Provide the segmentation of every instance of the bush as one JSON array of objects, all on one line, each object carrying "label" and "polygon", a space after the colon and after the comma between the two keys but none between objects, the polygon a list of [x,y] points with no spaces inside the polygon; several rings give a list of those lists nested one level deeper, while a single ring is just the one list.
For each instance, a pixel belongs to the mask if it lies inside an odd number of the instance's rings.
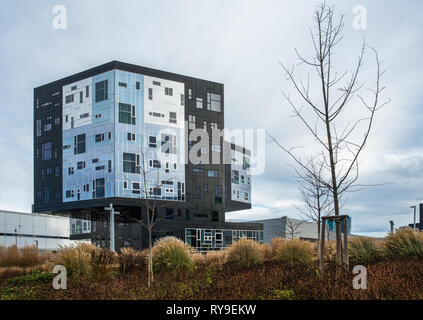
[{"label": "bush", "polygon": [[20,266],[20,256],[18,247],[15,245],[13,245],[6,248],[7,249],[2,249],[2,253],[0,257],[0,266],[6,267],[9,266]]},{"label": "bush", "polygon": [[205,263],[208,267],[215,268],[222,268],[226,260],[227,253],[226,250],[220,250],[216,251],[209,251],[205,254],[204,259],[205,259]]},{"label": "bush", "polygon": [[379,245],[375,239],[366,237],[354,237],[349,240],[349,246],[348,250],[350,263],[355,264],[366,264],[378,261],[382,259],[382,251]]},{"label": "bush", "polygon": [[60,250],[56,254],[52,256],[50,262],[53,266],[56,265],[63,265],[66,269],[69,279],[77,280],[81,280],[85,279],[91,275],[91,255],[93,251],[97,249],[94,245],[85,243],[78,243],[80,244],[64,247],[60,247]]},{"label": "bush", "polygon": [[259,264],[263,262],[263,253],[258,242],[250,239],[243,238],[231,244],[233,245],[228,248],[227,255],[227,262],[233,263],[243,268],[248,268]]},{"label": "bush", "polygon": [[90,252],[91,256],[90,262],[91,270],[91,274],[93,278],[98,279],[107,278],[111,276],[112,269],[117,257],[116,253],[108,249],[100,248],[96,248]]},{"label": "bush", "polygon": [[310,264],[313,259],[312,245],[310,242],[297,239],[291,239],[293,240],[278,241],[276,247],[272,248],[274,259],[277,261],[293,265],[297,265]]},{"label": "bush", "polygon": [[146,268],[147,262],[147,250],[139,251],[135,251],[134,249],[130,248],[122,248],[118,257],[119,265],[121,272],[129,272],[138,269]]},{"label": "bush", "polygon": [[263,258],[265,261],[269,261],[273,260],[273,254],[272,249],[270,245],[266,243],[260,245],[260,250],[262,254]]},{"label": "bush", "polygon": [[153,271],[174,270],[192,270],[194,263],[192,259],[193,250],[190,246],[179,239],[172,236],[168,236],[160,239],[156,242],[152,250],[153,260]]},{"label": "bush", "polygon": [[389,234],[385,240],[385,253],[387,257],[395,259],[405,257],[423,257],[423,233],[419,231],[414,231],[410,228],[405,228],[396,231],[396,233]]},{"label": "bush", "polygon": [[20,261],[20,266],[25,267],[37,265],[39,262],[39,258],[38,249],[35,245],[33,246],[26,246],[21,250]]}]

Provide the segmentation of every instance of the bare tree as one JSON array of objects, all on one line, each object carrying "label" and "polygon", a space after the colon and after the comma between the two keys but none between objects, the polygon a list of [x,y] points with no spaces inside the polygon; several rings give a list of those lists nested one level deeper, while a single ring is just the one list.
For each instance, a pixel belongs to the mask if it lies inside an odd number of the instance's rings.
[{"label": "bare tree", "polygon": [[302,223],[301,221],[295,222],[287,218],[286,221],[286,232],[290,237],[290,239],[294,239],[299,233],[299,228],[301,227]]},{"label": "bare tree", "polygon": [[[145,206],[147,211],[146,215],[147,223],[141,222],[147,230],[148,234],[148,287],[150,287],[154,279],[152,252],[153,240],[152,242],[152,236],[156,225],[160,220],[159,211],[167,205],[166,201],[159,204],[159,201],[161,193],[161,188],[163,184],[160,177],[160,172],[159,168],[161,164],[158,164],[159,167],[150,169],[146,159],[146,155],[143,149],[140,155],[141,159],[140,173],[143,180],[143,186],[141,187],[142,193],[145,199]],[[154,170],[156,174],[154,179],[150,179],[151,174]],[[155,152],[153,158],[157,158]],[[155,181],[152,183],[148,183],[151,180]],[[141,216],[142,214],[142,208],[141,210]]]},{"label": "bare tree", "polygon": [[318,248],[320,248],[321,216],[326,215],[330,215],[333,211],[329,190],[326,186],[327,184],[322,184],[324,169],[324,163],[313,157],[306,163],[308,170],[303,170],[295,168],[299,182],[299,187],[303,203],[303,206],[294,206],[303,216],[317,224],[317,236]]},{"label": "bare tree", "polygon": [[[358,80],[367,46],[364,40],[352,73],[346,71],[339,73],[334,71],[335,50],[342,39],[342,31],[344,26],[343,15],[336,21],[334,14],[334,8],[322,3],[315,11],[314,16],[315,28],[310,30],[314,53],[311,58],[306,58],[295,50],[300,65],[310,69],[317,74],[316,84],[310,85],[310,73],[306,81],[297,78],[294,65],[291,69],[280,63],[288,81],[292,84],[302,103],[298,104],[284,91],[283,94],[294,113],[302,122],[320,147],[326,175],[329,180],[319,178],[320,182],[329,189],[335,215],[340,215],[340,198],[343,193],[354,190],[359,174],[359,163],[358,159],[366,144],[372,127],[375,113],[390,101],[380,102],[380,95],[384,88],[380,85],[380,80],[384,72],[376,50],[370,48],[375,57],[376,65],[376,77],[374,87],[369,89],[368,97],[362,94],[363,85]],[[361,116],[358,120],[343,125],[340,116],[347,110],[359,108],[358,103],[362,108]],[[307,172],[312,173],[300,156],[294,153],[294,148],[287,148],[278,143],[275,138],[271,136],[278,146],[288,153],[301,168]],[[336,262],[341,265],[342,247],[339,221],[336,226]],[[317,94],[318,98],[314,94],[314,87],[318,90]],[[362,136],[357,137],[358,131],[362,131]],[[303,113],[303,107],[311,112]]]}]

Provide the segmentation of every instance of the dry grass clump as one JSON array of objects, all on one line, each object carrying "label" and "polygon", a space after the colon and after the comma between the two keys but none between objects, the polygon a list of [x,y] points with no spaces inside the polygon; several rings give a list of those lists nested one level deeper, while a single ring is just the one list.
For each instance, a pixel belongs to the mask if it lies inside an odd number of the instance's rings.
[{"label": "dry grass clump", "polygon": [[269,261],[273,260],[273,253],[272,248],[269,243],[264,243],[260,245],[260,248],[264,261]]},{"label": "dry grass clump", "polygon": [[116,253],[110,251],[106,249],[101,249],[90,243],[78,243],[80,244],[60,248],[60,249],[56,254],[52,256],[49,262],[51,268],[55,265],[61,265],[65,266],[69,278],[75,280],[85,280],[89,278],[101,278],[109,276],[116,258]]},{"label": "dry grass clump", "polygon": [[277,261],[294,265],[310,264],[312,262],[313,258],[312,244],[310,242],[297,239],[290,240],[280,241],[275,242],[276,246],[272,249],[274,259]]},{"label": "dry grass clump", "polygon": [[192,270],[194,263],[191,256],[195,253],[189,245],[177,238],[172,236],[168,236],[159,239],[155,244],[152,251],[153,259],[153,271],[176,270]]},{"label": "dry grass clump", "polygon": [[218,250],[216,251],[210,251],[206,253],[204,257],[206,265],[213,268],[222,268],[226,261],[227,255],[227,251],[225,250]]},{"label": "dry grass clump", "polygon": [[397,233],[392,233],[387,236],[384,242],[384,250],[387,257],[396,259],[404,257],[410,258],[411,257],[423,257],[423,233],[419,231],[415,231],[410,228],[406,228],[395,231]]},{"label": "dry grass clump", "polygon": [[42,263],[46,260],[51,253],[49,252],[45,252],[41,254],[38,252],[38,248],[35,246],[26,246],[22,249],[20,251],[16,245],[13,245],[6,248],[0,246],[0,267],[10,267],[8,266],[27,267],[34,266]]},{"label": "dry grass clump", "polygon": [[350,263],[355,264],[366,264],[377,261],[381,260],[383,256],[383,252],[381,247],[379,243],[375,239],[366,237],[354,237],[349,240],[349,246],[348,250]]},{"label": "dry grass clump", "polygon": [[259,243],[250,239],[243,238],[233,243],[227,250],[227,262],[233,263],[238,266],[242,268],[248,268],[262,263],[264,259],[262,250]]},{"label": "dry grass clump", "polygon": [[147,250],[137,251],[133,249],[128,247],[129,248],[122,248],[118,257],[119,267],[122,272],[129,272],[137,269],[141,269],[146,268],[147,262],[147,256],[148,252]]}]

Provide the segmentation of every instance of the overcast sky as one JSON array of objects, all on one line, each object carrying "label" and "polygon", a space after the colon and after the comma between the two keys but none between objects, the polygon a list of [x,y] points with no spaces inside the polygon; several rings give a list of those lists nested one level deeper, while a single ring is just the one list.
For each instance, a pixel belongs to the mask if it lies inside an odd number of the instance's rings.
[{"label": "overcast sky", "polygon": [[[223,83],[225,87],[225,126],[229,128],[254,129],[259,128],[269,130],[284,146],[312,145],[313,141],[298,119],[291,117],[292,112],[281,94],[282,90],[293,93],[292,88],[283,76],[279,61],[289,65],[296,64],[294,48],[298,48],[305,56],[313,53],[309,33],[316,1],[124,1],[20,1],[0,0],[0,94],[1,98],[0,137],[0,209],[30,211],[33,200],[33,88],[58,79],[112,60],[118,60]],[[422,201],[423,169],[423,89],[423,69],[421,61],[423,56],[423,2],[416,1],[332,1],[338,10],[346,14],[343,42],[339,45],[337,67],[342,72],[354,63],[364,37],[377,50],[387,70],[382,82],[386,89],[385,96],[393,101],[378,113],[369,142],[361,158],[360,184],[384,184],[378,187],[370,187],[350,195],[342,213],[352,215],[352,233],[382,236],[389,230],[389,220],[394,220],[397,227],[413,222],[410,206]],[[266,145],[266,168],[263,174],[253,178],[252,210],[227,214],[227,219],[250,220],[284,216],[300,217],[293,205],[301,202],[290,159],[269,141]],[[52,27],[53,9],[57,4],[67,7],[67,30],[57,30]],[[357,30],[353,26],[355,5],[363,5],[367,11],[367,30]],[[374,57],[368,52],[365,57],[362,80],[370,85],[375,73]]]}]

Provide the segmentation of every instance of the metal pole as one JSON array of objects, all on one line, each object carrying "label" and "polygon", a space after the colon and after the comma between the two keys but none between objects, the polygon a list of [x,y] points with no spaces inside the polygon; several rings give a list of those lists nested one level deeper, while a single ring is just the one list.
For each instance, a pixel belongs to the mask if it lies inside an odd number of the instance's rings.
[{"label": "metal pole", "polygon": [[394,221],[392,220],[388,221],[390,222],[391,233],[394,233]]},{"label": "metal pole", "polygon": [[110,212],[110,249],[111,251],[115,251],[115,221],[114,216],[115,214],[119,214],[119,212],[115,211],[111,202],[108,207],[103,208],[105,209],[105,210]]},{"label": "metal pole", "polygon": [[321,234],[320,245],[319,260],[320,266],[319,264],[320,270],[320,272],[323,273],[324,263],[324,251],[325,233],[325,229],[326,219],[322,218],[324,219],[321,219]]},{"label": "metal pole", "polygon": [[348,246],[348,219],[349,218],[345,217],[343,219],[343,224],[344,242],[344,248],[343,252],[344,258],[344,262],[347,266],[349,265]]},{"label": "metal pole", "polygon": [[414,219],[413,230],[416,230],[416,206],[411,206],[409,207],[414,209]]}]

